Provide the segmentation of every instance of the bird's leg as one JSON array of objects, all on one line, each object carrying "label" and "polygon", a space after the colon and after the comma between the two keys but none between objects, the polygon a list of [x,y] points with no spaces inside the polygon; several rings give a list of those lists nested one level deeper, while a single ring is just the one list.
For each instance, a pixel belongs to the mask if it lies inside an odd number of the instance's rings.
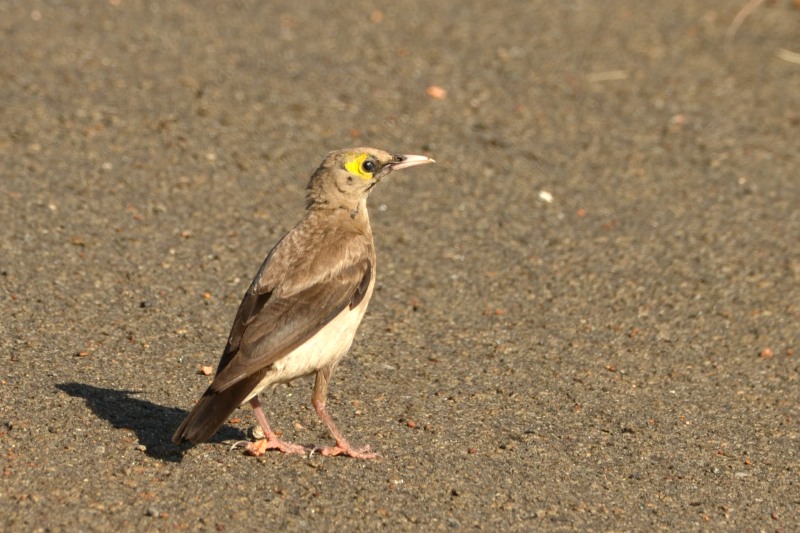
[{"label": "bird's leg", "polygon": [[351,447],[338,430],[330,416],[326,410],[325,403],[312,400],[312,403],[317,413],[329,429],[336,441],[336,445],[324,447],[319,450],[322,455],[327,456],[346,455],[354,458],[363,459],[373,459],[378,457],[377,453],[370,452],[370,445],[358,449]]},{"label": "bird's leg", "polygon": [[264,455],[267,450],[276,449],[286,453],[290,453],[303,454],[307,451],[305,447],[297,444],[284,442],[271,430],[259,401],[256,396],[249,402],[254,411],[255,415],[264,434],[264,438],[256,441],[257,442],[238,443],[234,446],[243,445],[247,453],[251,455],[258,456]]},{"label": "bird's leg", "polygon": [[312,404],[316,412],[331,432],[336,442],[335,446],[330,446],[319,449],[320,453],[325,456],[347,455],[354,458],[363,459],[373,459],[378,457],[377,453],[372,453],[368,445],[359,449],[355,449],[351,447],[337,428],[327,411],[325,402],[327,394],[328,385],[333,369],[332,365],[322,369],[317,372],[312,398]]}]

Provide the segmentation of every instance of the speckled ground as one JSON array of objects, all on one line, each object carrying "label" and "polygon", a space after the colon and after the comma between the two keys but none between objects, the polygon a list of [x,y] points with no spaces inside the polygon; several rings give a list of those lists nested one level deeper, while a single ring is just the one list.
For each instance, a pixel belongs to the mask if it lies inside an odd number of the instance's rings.
[{"label": "speckled ground", "polygon": [[[726,45],[725,33],[745,0],[651,2],[477,2],[184,2],[0,0],[0,527],[6,531],[307,530],[662,530],[793,531],[800,522],[800,68],[800,11],[791,0],[764,2]],[[371,444],[383,457],[375,462],[269,454],[260,460],[229,451],[228,442],[242,437],[255,418],[244,409],[210,443],[179,450],[168,438],[210,379],[197,368],[216,364],[242,293],[270,246],[300,218],[305,181],[327,151],[352,144],[431,155],[440,163],[395,176],[373,191],[370,204],[379,262],[379,285],[353,349],[334,379],[330,405],[340,426],[355,444]],[[310,407],[310,380],[266,394],[265,409],[285,438],[321,445],[330,439]]]}]

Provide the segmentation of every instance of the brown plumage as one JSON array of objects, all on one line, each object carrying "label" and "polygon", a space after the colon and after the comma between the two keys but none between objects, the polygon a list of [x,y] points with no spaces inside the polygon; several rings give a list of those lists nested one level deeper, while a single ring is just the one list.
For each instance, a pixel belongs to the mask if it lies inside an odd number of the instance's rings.
[{"label": "brown plumage", "polygon": [[270,429],[259,403],[258,394],[266,387],[316,372],[312,405],[336,438],[336,446],[321,448],[323,455],[347,455],[363,458],[375,457],[367,449],[353,450],[338,431],[325,408],[328,383],[336,364],[347,352],[371,297],[375,281],[375,253],[366,205],[367,196],[374,185],[392,171],[433,161],[425,156],[394,155],[370,148],[355,148],[330,153],[310,179],[307,189],[306,212],[301,222],[278,242],[268,255],[245,295],[236,316],[214,380],[173,436],[173,442],[203,442],[212,436],[238,406],[249,401],[265,434],[264,440],[247,445],[247,450],[256,455],[273,448],[290,453],[308,451],[301,446],[281,441]]}]

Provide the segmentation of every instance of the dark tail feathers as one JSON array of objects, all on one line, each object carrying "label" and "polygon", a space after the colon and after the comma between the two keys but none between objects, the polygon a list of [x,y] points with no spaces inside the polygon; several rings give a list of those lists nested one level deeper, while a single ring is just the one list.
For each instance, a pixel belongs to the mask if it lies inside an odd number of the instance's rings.
[{"label": "dark tail feathers", "polygon": [[187,441],[197,444],[205,441],[212,437],[225,422],[230,415],[244,400],[262,379],[265,372],[259,372],[222,391],[216,391],[212,389],[213,385],[208,388],[172,437],[172,441],[177,444]]}]

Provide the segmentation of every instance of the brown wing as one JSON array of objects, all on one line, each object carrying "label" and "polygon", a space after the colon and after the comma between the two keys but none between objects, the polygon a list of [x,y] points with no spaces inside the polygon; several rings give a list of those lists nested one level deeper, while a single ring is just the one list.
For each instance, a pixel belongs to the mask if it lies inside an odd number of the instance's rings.
[{"label": "brown wing", "polygon": [[[230,341],[211,389],[217,391],[225,390],[246,377],[272,364],[309,339],[343,310],[363,298],[373,272],[370,257],[365,257],[343,268],[335,275],[306,287],[297,292],[282,296],[270,291],[253,294],[241,304],[247,309],[237,317],[233,332],[240,333],[236,347]],[[238,324],[242,324],[241,332],[237,331]]]}]

